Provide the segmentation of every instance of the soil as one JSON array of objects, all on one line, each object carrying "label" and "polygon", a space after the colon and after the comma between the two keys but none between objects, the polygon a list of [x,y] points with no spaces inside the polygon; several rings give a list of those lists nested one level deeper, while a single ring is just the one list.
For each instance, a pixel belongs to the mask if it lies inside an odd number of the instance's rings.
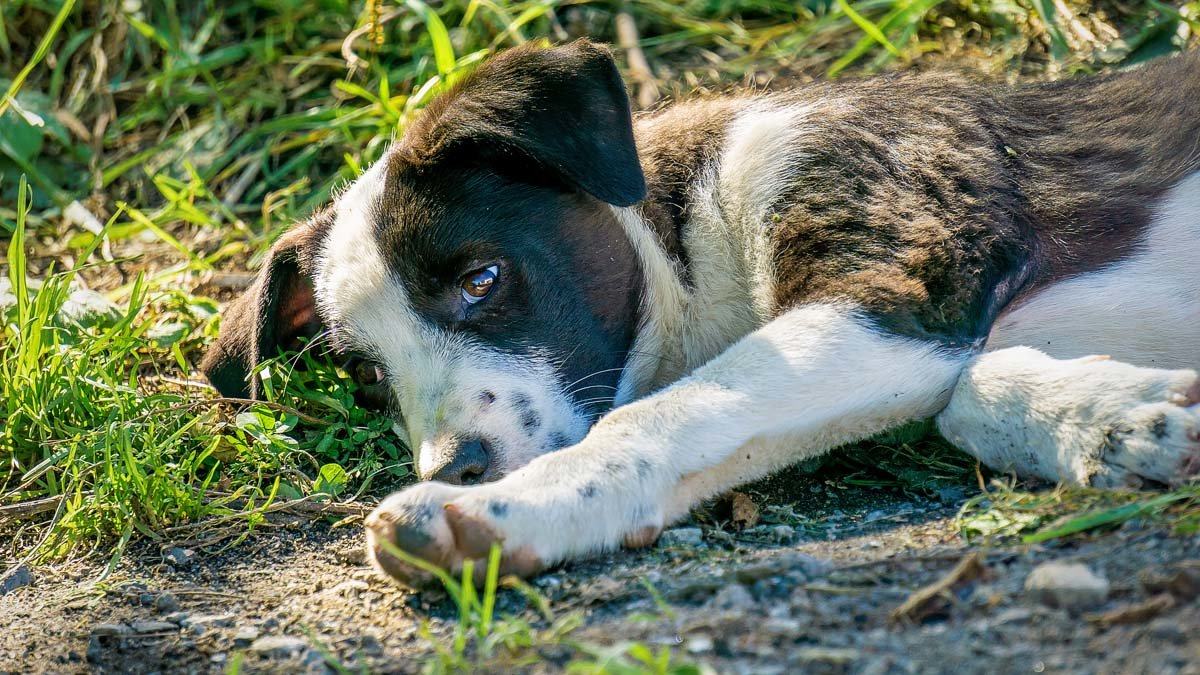
[{"label": "soil", "polygon": [[[1200,538],[1174,536],[1160,524],[1136,521],[1105,534],[1035,545],[967,545],[956,528],[955,513],[967,490],[951,489],[939,500],[883,490],[816,485],[805,486],[784,506],[764,502],[764,523],[741,531],[713,526],[675,528],[650,550],[617,552],[550,570],[530,582],[557,617],[579,611],[585,622],[570,636],[577,642],[606,645],[638,641],[654,649],[671,645],[673,659],[731,673],[840,672],[1117,672],[1200,673],[1200,576],[1189,577],[1194,584],[1163,582],[1179,569],[1200,570]],[[443,593],[402,590],[363,562],[360,527],[282,515],[236,546],[219,554],[142,545],[125,556],[117,570],[100,583],[101,562],[32,568],[32,582],[1,595],[0,672],[51,673],[418,672],[434,651],[422,624],[436,643],[449,644],[457,618],[456,605]],[[1023,587],[1031,569],[1047,561],[1078,562],[1109,582],[1088,607],[1052,607]],[[482,670],[558,672],[576,651],[552,643],[527,652],[521,665],[500,656]],[[893,613],[915,592],[944,578],[972,554],[983,560],[938,595],[898,620]],[[521,617],[540,629],[549,624],[521,592],[501,590],[496,614]]]}]

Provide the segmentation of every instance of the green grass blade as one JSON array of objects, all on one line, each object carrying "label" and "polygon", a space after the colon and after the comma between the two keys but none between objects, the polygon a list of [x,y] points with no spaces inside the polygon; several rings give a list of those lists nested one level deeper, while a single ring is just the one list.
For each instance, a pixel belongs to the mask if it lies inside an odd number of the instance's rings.
[{"label": "green grass blade", "polygon": [[432,43],[435,61],[439,75],[444,76],[454,70],[457,64],[453,45],[447,28],[435,11],[425,3],[420,0],[406,0],[406,6],[421,16]]},{"label": "green grass blade", "polygon": [[900,52],[888,39],[878,26],[858,13],[846,0],[837,0],[838,7],[865,33],[895,56],[899,56]]},{"label": "green grass blade", "polygon": [[1144,501],[1125,505],[1082,515],[1053,528],[1027,535],[1022,538],[1025,543],[1038,543],[1090,530],[1102,526],[1119,524],[1139,516],[1154,513],[1174,503],[1198,496],[1193,492],[1181,490]]},{"label": "green grass blade", "polygon": [[52,22],[45,32],[34,54],[12,81],[0,102],[0,115],[4,114],[29,75],[48,53],[51,45],[75,5],[75,0],[65,0]]}]

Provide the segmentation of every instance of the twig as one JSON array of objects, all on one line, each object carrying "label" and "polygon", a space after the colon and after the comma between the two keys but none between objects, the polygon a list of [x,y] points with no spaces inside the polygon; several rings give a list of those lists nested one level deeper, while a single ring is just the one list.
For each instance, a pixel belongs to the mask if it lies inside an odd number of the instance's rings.
[{"label": "twig", "polygon": [[56,509],[62,500],[63,496],[55,496],[7,505],[0,506],[0,522],[38,514]]},{"label": "twig", "polygon": [[918,621],[937,610],[938,600],[944,597],[956,586],[983,577],[988,573],[982,552],[976,551],[969,554],[950,572],[935,582],[916,591],[903,603],[890,614],[889,619],[894,623],[909,621]]},{"label": "twig", "polygon": [[631,77],[639,86],[637,97],[637,103],[640,109],[649,109],[658,99],[658,91],[647,59],[640,45],[640,38],[633,15],[626,9],[622,9],[616,16],[615,20],[617,37],[619,46],[625,51]]}]

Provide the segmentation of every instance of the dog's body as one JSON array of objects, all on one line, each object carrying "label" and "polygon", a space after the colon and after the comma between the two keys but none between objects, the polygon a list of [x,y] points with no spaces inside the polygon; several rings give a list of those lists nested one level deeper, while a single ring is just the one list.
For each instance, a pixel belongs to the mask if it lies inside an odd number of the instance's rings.
[{"label": "dog's body", "polygon": [[361,355],[364,391],[403,418],[422,477],[481,486],[424,483],[388,498],[367,522],[372,558],[392,576],[411,580],[415,572],[386,551],[384,541],[451,569],[502,540],[508,570],[526,573],[567,557],[618,545],[643,545],[700,500],[808,457],[914,419],[936,416],[944,435],[991,466],[1047,479],[1102,486],[1181,481],[1200,470],[1200,382],[1192,368],[1200,366],[1200,54],[1180,56],[1130,74],[992,91],[945,77],[901,78],[680,104],[630,123],[623,87],[606,52],[585,42],[553,50],[516,50],[496,58],[429,108],[398,145],[323,212],[280,242],[257,287],[232,312],[206,369],[221,391],[257,395],[250,368],[279,347],[326,329],[338,351]]}]

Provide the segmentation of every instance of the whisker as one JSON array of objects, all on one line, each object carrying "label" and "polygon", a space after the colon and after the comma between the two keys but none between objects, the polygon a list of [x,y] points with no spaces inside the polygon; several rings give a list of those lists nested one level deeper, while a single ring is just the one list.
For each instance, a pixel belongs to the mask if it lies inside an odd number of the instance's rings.
[{"label": "whisker", "polygon": [[620,371],[624,369],[623,365],[622,367],[613,368],[596,371],[584,376],[564,387],[565,390],[569,390],[576,385],[581,383],[590,378],[603,374]]}]

